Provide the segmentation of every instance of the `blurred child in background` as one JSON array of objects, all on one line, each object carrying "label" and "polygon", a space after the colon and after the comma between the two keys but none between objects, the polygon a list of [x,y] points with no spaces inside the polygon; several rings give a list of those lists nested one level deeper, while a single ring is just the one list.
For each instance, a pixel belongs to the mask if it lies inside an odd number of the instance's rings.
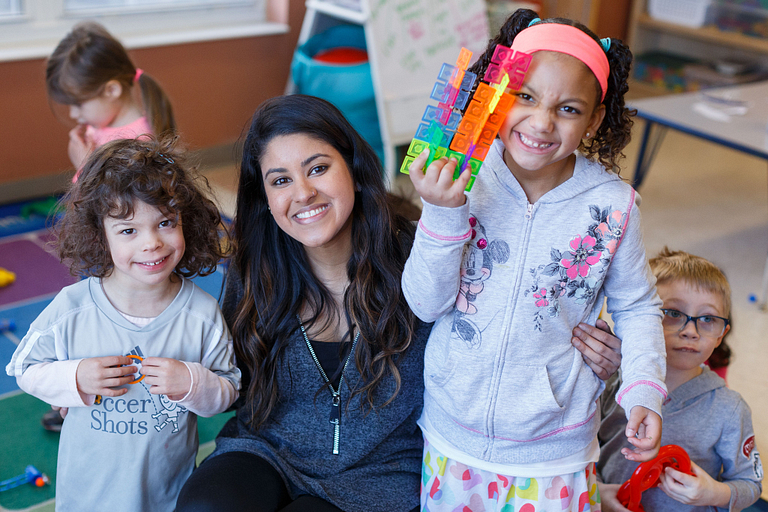
[{"label": "blurred child in background", "polygon": [[[760,497],[763,472],[755,441],[750,408],[738,393],[727,388],[725,382],[704,364],[722,343],[730,328],[731,292],[727,279],[719,268],[703,258],[665,248],[658,256],[650,260],[650,266],[657,279],[657,290],[663,302],[663,323],[667,356],[666,382],[669,394],[662,406],[664,424],[661,445],[676,444],[686,450],[691,458],[693,476],[669,468],[661,475],[659,487],[644,491],[642,502],[645,510],[657,512],[683,512],[713,509],[739,511],[751,505]],[[601,453],[597,468],[602,481],[599,486],[604,511],[627,511],[615,498],[619,488],[631,476],[638,464],[625,459],[623,453],[631,448],[624,435],[626,417],[613,400],[621,380],[616,378],[609,381],[601,400],[603,419],[598,436],[601,446]]]},{"label": "blurred child in background", "polygon": [[[49,97],[53,102],[69,106],[69,116],[78,123],[71,131],[68,150],[70,159],[76,170],[75,182],[86,159],[94,149],[111,140],[137,137],[144,134],[152,134],[159,136],[175,132],[175,124],[170,101],[156,81],[134,65],[122,44],[101,25],[95,22],[90,21],[77,24],[60,42],[48,60],[46,71],[46,84]],[[134,84],[138,86],[141,95],[135,94]]]}]

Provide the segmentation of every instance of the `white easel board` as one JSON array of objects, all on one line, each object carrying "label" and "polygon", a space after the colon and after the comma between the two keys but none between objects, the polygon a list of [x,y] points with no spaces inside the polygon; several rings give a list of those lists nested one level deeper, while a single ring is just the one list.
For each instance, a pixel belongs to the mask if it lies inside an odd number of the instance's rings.
[{"label": "white easel board", "polygon": [[385,167],[388,176],[392,176],[400,163],[395,161],[395,146],[410,143],[426,107],[430,102],[429,97],[443,62],[454,64],[463,46],[473,51],[473,62],[485,48],[489,39],[485,0],[308,0],[306,13],[299,40],[300,45],[313,35],[340,23],[354,23],[364,27],[379,120],[385,154]]}]

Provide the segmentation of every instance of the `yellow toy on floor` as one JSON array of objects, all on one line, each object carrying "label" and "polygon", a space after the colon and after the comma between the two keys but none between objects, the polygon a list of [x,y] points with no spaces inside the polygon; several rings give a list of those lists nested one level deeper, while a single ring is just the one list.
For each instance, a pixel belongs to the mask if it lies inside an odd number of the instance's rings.
[{"label": "yellow toy on floor", "polygon": [[16,277],[15,273],[3,268],[0,268],[0,287],[4,287],[9,285],[15,282]]}]

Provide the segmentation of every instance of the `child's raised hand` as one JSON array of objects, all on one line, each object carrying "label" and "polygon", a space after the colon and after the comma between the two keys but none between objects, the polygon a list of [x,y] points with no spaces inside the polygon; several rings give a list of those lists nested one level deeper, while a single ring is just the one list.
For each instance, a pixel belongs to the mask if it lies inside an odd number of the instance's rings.
[{"label": "child's raised hand", "polygon": [[185,397],[189,391],[191,386],[191,378],[190,371],[184,363],[175,359],[156,357],[147,357],[142,362],[142,367],[141,372],[145,377],[143,383],[150,386],[150,393],[159,395],[162,394],[167,396],[173,400],[179,400]]},{"label": "child's raised hand", "polygon": [[448,207],[458,207],[464,205],[466,201],[464,192],[472,173],[468,170],[462,173],[454,182],[453,176],[458,163],[456,159],[443,157],[432,162],[423,173],[422,169],[429,156],[429,149],[422,152],[413,162],[409,168],[409,175],[417,192],[424,201],[437,206]]},{"label": "child's raised hand", "polygon": [[635,406],[631,409],[629,420],[625,432],[629,443],[635,447],[634,449],[624,448],[621,451],[625,458],[636,462],[644,462],[653,459],[658,455],[660,447],[662,427],[662,419],[658,414],[642,406]]},{"label": "child's raised hand", "polygon": [[93,142],[89,140],[86,134],[87,125],[79,124],[69,132],[68,155],[74,167],[78,170],[82,168],[86,160],[90,154],[95,148]]},{"label": "child's raised hand", "polygon": [[79,364],[76,371],[76,383],[79,391],[89,395],[99,395],[113,397],[120,396],[128,392],[128,388],[114,389],[134,381],[134,375],[137,370],[136,366],[131,366],[133,360],[126,356],[105,356],[107,357],[87,358],[82,360]]},{"label": "child's raised hand", "polygon": [[691,468],[694,475],[690,475],[676,470],[671,467],[666,467],[664,472],[659,477],[659,487],[671,498],[681,503],[701,507],[709,507],[728,508],[731,496],[731,488],[724,483],[715,481],[706,471],[691,461]]}]

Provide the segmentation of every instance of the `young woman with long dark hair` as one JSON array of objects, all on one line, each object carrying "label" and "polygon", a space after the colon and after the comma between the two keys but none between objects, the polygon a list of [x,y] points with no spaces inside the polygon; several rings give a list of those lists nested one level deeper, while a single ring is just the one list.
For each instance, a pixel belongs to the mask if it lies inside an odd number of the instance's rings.
[{"label": "young woman with long dark hair", "polygon": [[404,301],[399,282],[415,231],[412,223],[393,211],[376,155],[334,106],[317,98],[296,95],[269,99],[256,111],[244,147],[233,231],[235,248],[223,308],[234,337],[238,363],[245,376],[238,413],[219,434],[216,451],[193,475],[179,498],[178,510],[310,510],[409,511],[418,507],[422,437],[416,422],[421,412],[423,388],[423,352],[430,325],[418,321]]}]

